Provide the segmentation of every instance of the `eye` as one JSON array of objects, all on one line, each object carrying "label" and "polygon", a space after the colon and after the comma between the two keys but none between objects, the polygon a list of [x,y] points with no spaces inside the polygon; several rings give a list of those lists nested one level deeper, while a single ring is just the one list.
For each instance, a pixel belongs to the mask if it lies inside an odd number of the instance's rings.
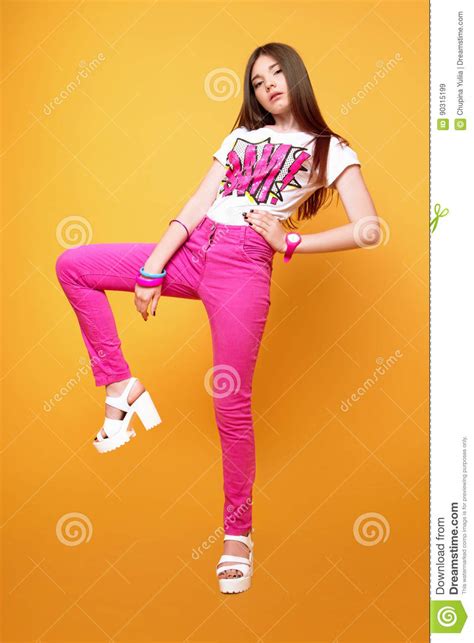
[{"label": "eye", "polygon": [[[263,83],[259,82],[254,85],[254,90],[255,90]],[[277,69],[274,73],[274,75],[282,72],[282,70],[281,69]]]}]

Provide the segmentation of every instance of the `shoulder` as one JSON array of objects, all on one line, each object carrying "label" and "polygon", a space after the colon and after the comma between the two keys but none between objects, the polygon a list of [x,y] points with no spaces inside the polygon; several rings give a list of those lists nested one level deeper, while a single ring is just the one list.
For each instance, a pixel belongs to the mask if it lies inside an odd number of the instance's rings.
[{"label": "shoulder", "polygon": [[328,163],[338,163],[340,159],[352,159],[359,160],[356,151],[347,143],[346,143],[337,136],[331,135],[328,151]]},{"label": "shoulder", "polygon": [[246,133],[250,131],[244,126],[239,126],[230,132],[229,136],[237,136],[245,132]]},{"label": "shoulder", "polygon": [[225,135],[223,139],[223,143],[229,143],[250,130],[242,126],[236,128],[229,133]]},{"label": "shoulder", "polygon": [[343,170],[350,165],[362,165],[355,150],[348,144],[344,142],[338,137],[334,135],[331,135],[327,160],[327,180],[326,185],[331,185]]},{"label": "shoulder", "polygon": [[345,154],[356,153],[354,149],[347,143],[346,143],[337,136],[331,134],[329,147],[329,151],[336,155],[341,154]]},{"label": "shoulder", "polygon": [[348,146],[340,137],[335,135],[331,135],[330,138],[329,148],[332,149],[343,149]]}]

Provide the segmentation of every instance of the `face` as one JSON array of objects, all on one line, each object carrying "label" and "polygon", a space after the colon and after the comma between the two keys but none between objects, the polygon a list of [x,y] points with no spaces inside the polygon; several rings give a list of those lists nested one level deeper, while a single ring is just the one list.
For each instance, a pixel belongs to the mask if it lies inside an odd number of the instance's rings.
[{"label": "face", "polygon": [[254,63],[251,73],[251,81],[255,95],[258,101],[267,112],[274,114],[282,114],[288,111],[289,107],[289,99],[287,83],[281,67],[273,57],[266,55],[261,55]]}]

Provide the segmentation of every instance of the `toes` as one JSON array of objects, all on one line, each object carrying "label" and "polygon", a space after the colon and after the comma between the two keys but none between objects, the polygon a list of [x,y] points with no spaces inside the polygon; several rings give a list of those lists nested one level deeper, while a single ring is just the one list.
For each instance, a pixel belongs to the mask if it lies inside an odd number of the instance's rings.
[{"label": "toes", "polygon": [[225,570],[219,574],[220,577],[225,578],[233,578],[240,577],[244,574],[238,570]]}]

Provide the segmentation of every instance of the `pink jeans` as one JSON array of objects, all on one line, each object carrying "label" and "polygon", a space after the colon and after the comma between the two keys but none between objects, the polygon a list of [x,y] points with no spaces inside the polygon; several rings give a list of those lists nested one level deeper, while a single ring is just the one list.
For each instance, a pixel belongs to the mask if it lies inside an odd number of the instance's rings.
[{"label": "pink jeans", "polygon": [[[223,513],[225,534],[245,534],[252,526],[252,490],[255,477],[255,448],[251,402],[253,374],[270,305],[270,285],[275,251],[262,236],[247,224],[236,226],[217,223],[206,215],[166,264],[167,275],[163,281],[161,295],[202,300],[209,317],[213,349],[213,380],[211,390],[215,417],[221,442],[225,500]],[[85,245],[65,250],[56,260],[56,274],[66,295],[76,314],[88,353],[96,385],[101,386],[131,377],[131,371],[123,355],[114,317],[105,290],[134,292],[136,276],[154,249],[157,243],[110,243]]]}]

